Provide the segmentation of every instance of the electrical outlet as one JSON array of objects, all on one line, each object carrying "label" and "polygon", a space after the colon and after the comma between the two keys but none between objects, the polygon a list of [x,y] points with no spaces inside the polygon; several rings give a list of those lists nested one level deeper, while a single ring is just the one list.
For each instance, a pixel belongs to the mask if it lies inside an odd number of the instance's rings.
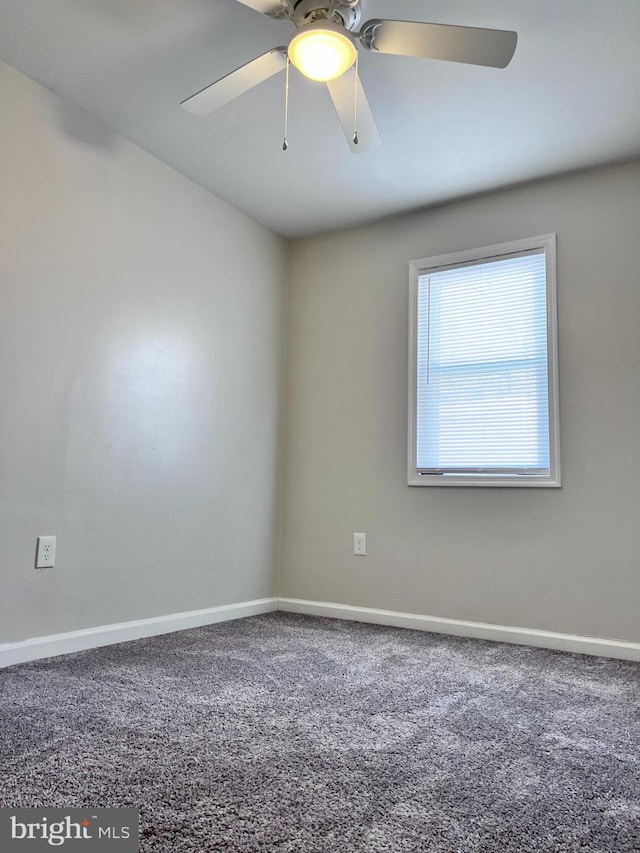
[{"label": "electrical outlet", "polygon": [[354,555],[362,556],[366,556],[366,533],[362,532],[354,532],[353,537],[353,551]]},{"label": "electrical outlet", "polygon": [[35,568],[45,568],[54,567],[55,563],[56,541],[56,536],[40,536],[37,541],[36,564]]}]

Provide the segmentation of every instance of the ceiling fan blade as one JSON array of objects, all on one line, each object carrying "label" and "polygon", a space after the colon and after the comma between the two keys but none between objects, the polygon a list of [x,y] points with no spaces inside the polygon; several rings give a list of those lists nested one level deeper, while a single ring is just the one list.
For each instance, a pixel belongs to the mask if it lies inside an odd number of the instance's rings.
[{"label": "ceiling fan blade", "polygon": [[181,102],[181,106],[188,111],[199,116],[205,116],[259,84],[285,68],[287,51],[286,47],[277,47],[240,67]]},{"label": "ceiling fan blade", "polygon": [[356,73],[354,66],[340,77],[327,83],[327,87],[345,134],[348,143],[353,153],[364,153],[377,147],[382,143],[365,93],[359,77],[357,78],[358,88],[357,133],[358,143],[354,143],[355,121],[355,95]]},{"label": "ceiling fan blade", "polygon": [[517,32],[449,25],[375,19],[368,22],[361,28],[360,39],[365,47],[375,52],[398,55],[444,60],[500,68],[506,67],[513,56],[517,41]]},{"label": "ceiling fan blade", "polygon": [[288,17],[287,4],[281,0],[236,0],[240,3],[263,14],[278,18],[283,17]]}]

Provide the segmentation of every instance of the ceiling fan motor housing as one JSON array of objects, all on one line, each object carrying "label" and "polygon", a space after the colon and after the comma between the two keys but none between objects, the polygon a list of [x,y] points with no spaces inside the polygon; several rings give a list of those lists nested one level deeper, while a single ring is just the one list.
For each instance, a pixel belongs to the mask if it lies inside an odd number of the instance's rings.
[{"label": "ceiling fan motor housing", "polygon": [[327,20],[351,30],[358,26],[361,17],[360,0],[291,0],[294,24],[299,27],[320,20]]}]

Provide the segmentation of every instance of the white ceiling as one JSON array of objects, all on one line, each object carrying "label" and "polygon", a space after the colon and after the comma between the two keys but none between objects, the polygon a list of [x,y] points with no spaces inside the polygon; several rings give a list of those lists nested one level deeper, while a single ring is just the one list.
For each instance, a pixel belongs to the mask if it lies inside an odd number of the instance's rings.
[{"label": "white ceiling", "polygon": [[361,53],[360,73],[383,140],[383,147],[366,154],[351,154],[325,87],[292,73],[290,102],[289,151],[282,152],[284,81],[280,74],[204,119],[186,113],[179,101],[269,48],[286,42],[293,25],[272,20],[230,0],[0,0],[0,59],[78,105],[198,183],[286,237],[317,233],[543,176],[640,156],[640,0],[363,0],[363,20],[379,17],[516,30],[520,36],[513,61],[504,71],[451,63]]}]

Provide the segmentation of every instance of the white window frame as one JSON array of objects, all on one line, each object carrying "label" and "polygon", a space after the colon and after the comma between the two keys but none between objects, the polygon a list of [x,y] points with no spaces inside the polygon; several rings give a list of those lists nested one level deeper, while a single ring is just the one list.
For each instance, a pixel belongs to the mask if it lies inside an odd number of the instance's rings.
[{"label": "white window frame", "polygon": [[[515,241],[410,261],[409,314],[408,455],[408,486],[469,487],[529,487],[556,488],[561,486],[558,373],[556,256],[556,234],[549,234]],[[494,260],[502,255],[544,249],[546,261],[548,386],[550,474],[546,475],[493,475],[417,474],[417,331],[418,311],[417,307],[419,276],[432,269],[472,262],[480,262]]]}]

